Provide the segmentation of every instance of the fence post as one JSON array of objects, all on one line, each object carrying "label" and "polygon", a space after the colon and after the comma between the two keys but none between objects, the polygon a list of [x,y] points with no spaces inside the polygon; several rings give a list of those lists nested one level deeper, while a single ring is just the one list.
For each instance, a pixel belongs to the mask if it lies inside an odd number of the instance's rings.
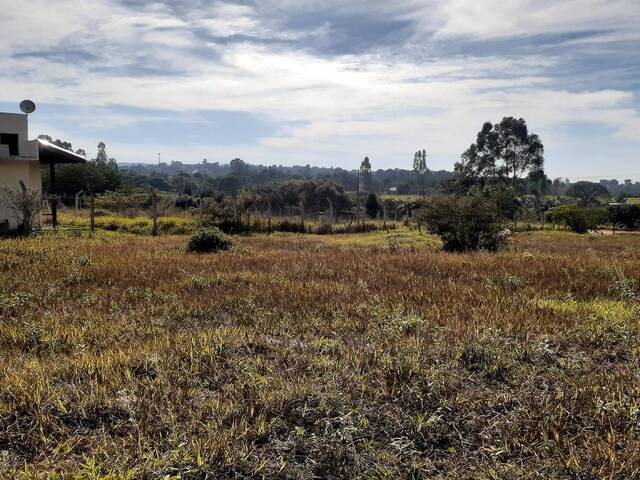
[{"label": "fence post", "polygon": [[79,212],[79,197],[81,192],[77,192],[75,195],[75,216],[77,219]]},{"label": "fence post", "polygon": [[157,210],[157,196],[155,191],[152,191],[152,219],[153,223],[152,230],[152,236],[157,236],[158,234],[158,226],[157,219],[158,215]]},{"label": "fence post", "polygon": [[304,234],[305,228],[305,216],[304,205],[302,201],[300,201],[300,207],[301,223],[301,227]]},{"label": "fence post", "polygon": [[383,202],[383,227],[386,231],[387,227],[387,216],[386,203]]},{"label": "fence post", "polygon": [[91,192],[90,197],[90,231],[93,233],[95,230],[95,206],[94,201],[95,197],[93,192]]},{"label": "fence post", "polygon": [[329,203],[329,229],[330,233],[332,233],[333,227],[333,216],[334,218],[333,204],[330,198],[327,198],[327,199]]},{"label": "fence post", "polygon": [[51,197],[51,210],[52,226],[55,231],[58,225],[57,208],[57,202],[58,198],[55,193],[56,189],[55,164],[50,162],[49,192]]},{"label": "fence post", "polygon": [[272,209],[271,200],[269,200],[268,203],[268,233],[271,234],[272,232]]}]

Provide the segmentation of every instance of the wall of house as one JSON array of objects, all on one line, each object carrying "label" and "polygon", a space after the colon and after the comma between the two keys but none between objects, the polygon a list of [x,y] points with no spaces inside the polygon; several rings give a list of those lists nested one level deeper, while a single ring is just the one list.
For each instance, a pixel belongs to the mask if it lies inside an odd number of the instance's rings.
[{"label": "wall of house", "polygon": [[[5,133],[18,134],[19,138],[19,145],[22,146],[22,144],[28,140],[28,115],[22,114],[0,113],[0,133]],[[20,156],[25,156],[24,152],[20,151]]]},{"label": "wall of house", "polygon": [[18,227],[20,221],[12,210],[5,205],[5,201],[6,195],[2,193],[6,189],[17,191],[21,190],[20,180],[23,181],[27,189],[34,190],[38,192],[42,192],[41,171],[40,163],[36,160],[29,160],[14,158],[10,159],[0,159],[0,230],[2,230],[2,224],[8,221],[10,230]]}]

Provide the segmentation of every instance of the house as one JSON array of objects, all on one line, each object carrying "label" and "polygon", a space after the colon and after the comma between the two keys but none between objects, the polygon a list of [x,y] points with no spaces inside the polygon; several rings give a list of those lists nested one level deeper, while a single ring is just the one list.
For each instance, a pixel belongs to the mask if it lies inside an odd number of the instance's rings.
[{"label": "house", "polygon": [[[0,113],[0,231],[17,229],[21,220],[12,209],[7,206],[4,198],[6,190],[30,190],[42,193],[42,165],[49,165],[52,191],[55,187],[55,164],[85,163],[85,159],[77,154],[63,149],[44,140],[29,140],[28,133],[28,114]],[[53,226],[57,226],[56,201],[52,201],[51,206]]]}]

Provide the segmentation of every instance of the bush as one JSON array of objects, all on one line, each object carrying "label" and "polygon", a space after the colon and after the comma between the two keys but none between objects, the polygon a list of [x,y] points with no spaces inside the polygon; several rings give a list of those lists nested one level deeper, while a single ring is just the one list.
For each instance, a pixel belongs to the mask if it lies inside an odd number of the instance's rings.
[{"label": "bush", "polygon": [[630,229],[640,228],[640,205],[630,204],[632,205],[621,205],[611,206],[608,208],[609,222],[618,225],[624,225],[625,228]]},{"label": "bush", "polygon": [[608,218],[606,210],[599,208],[586,208],[575,205],[565,205],[550,209],[546,214],[547,220],[551,222],[564,224],[572,231],[579,234],[584,234],[591,230],[596,228],[599,224],[606,223]]},{"label": "bush", "polygon": [[326,223],[322,223],[324,224],[320,224],[315,230],[315,233],[319,235],[327,235],[333,233],[333,229],[331,224]]},{"label": "bush", "polygon": [[187,248],[188,252],[200,252],[198,253],[224,251],[230,249],[232,245],[231,240],[217,228],[206,228],[192,235],[188,243]]},{"label": "bush", "polygon": [[504,233],[503,223],[500,219],[495,202],[482,197],[473,195],[461,197],[445,196],[435,197],[419,211],[416,218],[419,224],[424,224],[429,232],[440,237],[443,242],[444,250],[455,252],[474,250],[498,251],[506,243],[507,237]]}]

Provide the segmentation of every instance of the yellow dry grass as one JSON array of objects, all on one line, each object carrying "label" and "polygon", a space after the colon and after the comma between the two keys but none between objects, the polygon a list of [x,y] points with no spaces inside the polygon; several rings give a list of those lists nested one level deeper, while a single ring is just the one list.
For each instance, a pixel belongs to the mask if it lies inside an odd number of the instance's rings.
[{"label": "yellow dry grass", "polygon": [[580,237],[566,233],[518,235],[510,249],[497,255],[478,253],[456,255],[441,252],[435,239],[402,230],[361,235],[325,236],[282,235],[238,237],[231,252],[203,255],[185,253],[185,236],[152,238],[103,232],[91,237],[85,233],[49,234],[29,240],[0,240],[0,478],[146,479],[273,478],[637,478],[640,470],[640,400],[637,280],[640,276],[640,237]]}]

